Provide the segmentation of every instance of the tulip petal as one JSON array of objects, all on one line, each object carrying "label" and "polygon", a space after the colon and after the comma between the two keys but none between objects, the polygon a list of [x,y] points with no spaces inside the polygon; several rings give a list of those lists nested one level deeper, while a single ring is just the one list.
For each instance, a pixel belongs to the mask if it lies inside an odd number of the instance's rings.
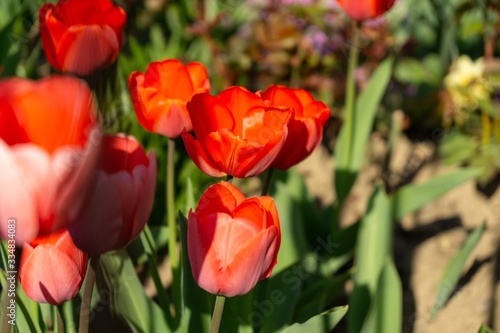
[{"label": "tulip petal", "polygon": [[307,105],[304,110],[304,118],[313,118],[318,120],[320,125],[322,129],[330,117],[331,113],[330,109],[322,102],[318,101],[316,101],[312,103]]},{"label": "tulip petal", "polygon": [[149,219],[152,209],[154,201],[157,176],[157,165],[156,156],[153,151],[148,154],[149,164],[143,175],[140,167],[133,172],[133,178],[140,194],[139,200],[137,206],[131,231],[128,241],[129,242],[136,238],[141,233]]},{"label": "tulip petal", "polygon": [[305,107],[314,102],[314,98],[307,90],[301,89],[290,89],[292,92],[299,100],[302,107]]},{"label": "tulip petal", "polygon": [[[32,82],[29,91],[14,96],[10,101],[14,107],[17,117],[22,124],[31,142],[44,147],[50,153],[54,152],[60,146],[74,145],[84,147],[95,124],[94,104],[90,91],[84,82],[70,77],[57,76],[42,80],[36,83]],[[58,101],[49,103],[48,95],[52,101]]]},{"label": "tulip petal", "polygon": [[290,107],[294,110],[295,116],[301,116],[303,112],[303,105],[297,95],[293,90],[282,86],[271,86],[262,93],[262,98],[270,101],[272,106],[279,107]]},{"label": "tulip petal", "polygon": [[71,299],[78,293],[83,279],[80,274],[80,270],[75,263],[71,260],[69,256],[57,248],[49,244],[40,244],[35,250],[30,253],[29,257],[25,260],[20,272],[20,279],[25,293],[32,299],[38,302],[49,303],[53,305],[57,305]]},{"label": "tulip petal", "polygon": [[55,152],[52,163],[55,176],[55,182],[58,186],[55,213],[57,219],[53,224],[57,228],[70,224],[81,214],[82,209],[90,198],[91,193],[97,177],[97,166],[100,158],[102,135],[98,128],[94,128],[90,135],[88,143],[84,150],[67,147],[59,149]]},{"label": "tulip petal", "polygon": [[80,217],[77,222],[69,226],[68,229],[76,246],[86,252],[98,254],[104,253],[114,248],[114,245],[118,243],[123,225],[122,212],[122,204],[119,196],[112,182],[107,174],[101,171],[99,174],[98,180],[87,208]]},{"label": "tulip petal", "polygon": [[156,113],[152,114],[151,110],[147,106],[147,100],[143,100],[143,95],[145,98],[144,87],[143,88],[145,76],[141,73],[135,70],[129,77],[129,81],[128,81],[131,98],[134,108],[135,112],[140,124],[148,131],[152,131],[155,119],[159,116]]},{"label": "tulip petal", "polygon": [[58,70],[61,70],[61,65],[58,61],[56,49],[57,49],[56,45],[56,41],[60,40],[67,29],[67,27],[59,21],[53,15],[54,9],[54,5],[50,3],[45,3],[39,10],[39,20],[40,30],[42,41],[44,51],[48,61],[52,66]]},{"label": "tulip petal", "polygon": [[218,98],[210,95],[208,93],[196,94],[187,105],[187,107],[197,139],[201,142],[212,132],[216,132],[222,129],[227,129],[232,130],[235,125],[235,121],[231,112],[224,104],[220,102]]},{"label": "tulip petal", "polygon": [[104,25],[72,25],[66,32],[61,39],[60,44],[57,50],[58,62],[62,66],[61,70],[75,73],[79,75],[87,75],[114,62],[121,48],[121,46],[115,32],[110,26]]},{"label": "tulip petal", "polygon": [[287,128],[285,126],[284,131],[275,133],[264,147],[260,146],[257,150],[258,145],[254,142],[245,142],[245,144],[241,144],[236,151],[236,156],[233,158],[235,167],[234,174],[235,177],[249,177],[258,175],[265,171],[271,164],[276,157],[284,143],[288,132]]},{"label": "tulip petal", "polygon": [[181,135],[183,130],[192,131],[192,124],[186,107],[186,103],[180,100],[169,100],[163,105],[157,105],[158,112],[154,108],[150,111],[160,115],[155,121],[152,130],[156,133],[161,134],[170,138],[176,138]]},{"label": "tulip petal", "polygon": [[[225,127],[231,130],[238,136],[242,136],[243,130],[242,126],[245,113],[249,110],[255,107],[263,107],[264,103],[261,97],[239,86],[235,86],[222,91],[217,97],[218,101],[230,111],[234,120],[234,127]],[[213,133],[216,130],[212,130]],[[195,131],[197,133],[196,128]]]},{"label": "tulip petal", "polygon": [[266,262],[270,262],[270,264],[265,272],[261,276],[261,280],[270,276],[273,269],[277,263],[277,257],[281,242],[281,234],[279,220],[278,211],[275,202],[273,198],[268,196],[263,196],[259,198],[261,204],[267,212],[267,219],[268,227],[274,226],[276,229],[276,240],[274,244],[274,248],[269,250],[266,255],[271,256],[271,259],[266,258]]},{"label": "tulip petal", "polygon": [[322,132],[318,126],[316,120],[308,118],[303,118],[299,120],[292,120],[288,126],[290,134],[275,160],[272,162],[272,166],[282,170],[285,170],[300,162],[310,155],[313,150],[321,143],[322,136]]},{"label": "tulip petal", "polygon": [[188,225],[188,239],[188,251],[194,278],[203,289],[215,294],[222,294],[229,297],[245,294],[254,287],[260,277],[261,273],[267,269],[266,262],[261,258],[266,256],[267,249],[271,246],[275,238],[275,229],[267,229],[256,233],[255,224],[247,220],[238,218],[232,219],[228,214],[219,213],[199,218],[193,218],[197,215],[190,215],[190,221]]},{"label": "tulip petal", "polygon": [[200,170],[209,175],[213,177],[222,177],[226,175],[226,173],[222,171],[222,163],[216,164],[208,156],[197,140],[195,140],[193,136],[185,131],[182,134],[182,138],[187,152],[190,157]]},{"label": "tulip petal", "polygon": [[222,182],[211,186],[204,192],[197,206],[196,211],[196,215],[206,215],[218,213],[225,213],[231,216],[233,211],[239,203],[237,198],[243,196],[243,200],[245,199],[242,193],[233,186],[233,185],[226,182]]},{"label": "tulip petal", "polygon": [[238,218],[247,220],[255,224],[255,231],[267,228],[267,213],[260,203],[259,198],[251,198],[246,200],[234,210],[233,214],[233,218]]},{"label": "tulip petal", "polygon": [[208,75],[205,66],[198,62],[191,62],[185,67],[191,79],[193,86],[194,94],[209,92],[210,86]]},{"label": "tulip petal", "polygon": [[154,87],[156,92],[155,94],[149,97],[157,101],[162,100],[165,102],[169,99],[178,99],[183,101],[187,101],[192,97],[194,90],[192,82],[188,72],[182,62],[175,59],[169,59],[162,62],[154,62],[150,64],[146,71],[144,83],[144,88]]},{"label": "tulip petal", "polygon": [[51,232],[59,227],[54,225],[55,218],[54,211],[56,199],[56,191],[58,184],[54,179],[50,156],[44,151],[32,144],[15,145],[12,149],[14,153],[19,170],[22,175],[24,186],[27,188],[38,208],[38,220],[39,228],[38,233],[42,234]]},{"label": "tulip petal", "polygon": [[16,232],[15,237],[17,244],[21,245],[32,240],[38,233],[38,214],[35,201],[30,190],[26,185],[24,175],[20,173],[14,154],[6,144],[0,138],[0,165],[2,165],[2,171],[0,174],[0,188],[5,190],[0,191],[0,232],[1,238],[6,239],[8,234],[7,231],[7,221],[12,218],[16,218]]}]

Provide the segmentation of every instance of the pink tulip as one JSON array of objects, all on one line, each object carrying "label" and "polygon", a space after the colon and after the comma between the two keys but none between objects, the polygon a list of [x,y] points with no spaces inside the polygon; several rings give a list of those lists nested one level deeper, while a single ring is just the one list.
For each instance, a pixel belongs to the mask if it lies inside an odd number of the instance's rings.
[{"label": "pink tulip", "polygon": [[21,257],[19,279],[24,291],[29,297],[37,302],[45,303],[49,303],[53,305],[58,305],[75,297],[80,289],[86,273],[87,267],[87,254],[76,248],[67,230],[63,229],[59,231],[49,235],[37,238],[31,242],[24,245]]},{"label": "pink tulip", "polygon": [[156,182],[157,169],[155,153],[151,152],[147,156],[144,150],[134,137],[121,135],[104,137],[101,163],[97,182],[90,203],[78,222],[68,228],[76,245],[81,249],[90,254],[101,254],[116,249],[123,248],[138,236],[143,229],[149,218],[153,204]]},{"label": "pink tulip", "polygon": [[18,78],[0,80],[0,164],[2,168],[0,175],[0,239],[8,236],[7,224],[8,219],[16,219],[15,236],[18,246],[30,241],[38,235],[48,234],[72,223],[80,214],[89,193],[94,183],[95,169],[99,155],[101,135],[97,128],[94,105],[91,93],[83,81],[68,77],[51,77],[37,82]]},{"label": "pink tulip", "polygon": [[229,297],[246,294],[255,286],[258,281],[268,277],[275,265],[281,239],[278,214],[273,198],[265,196],[246,199],[242,193],[232,184],[225,182],[220,182],[207,189],[202,196],[195,212],[190,211],[188,225],[188,238],[187,242],[189,259],[194,279],[201,288],[213,294],[222,295]]}]

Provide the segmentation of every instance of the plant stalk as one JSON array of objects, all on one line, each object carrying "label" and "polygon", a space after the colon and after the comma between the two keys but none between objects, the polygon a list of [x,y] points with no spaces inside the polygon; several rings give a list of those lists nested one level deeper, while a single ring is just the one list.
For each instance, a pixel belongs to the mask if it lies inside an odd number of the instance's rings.
[{"label": "plant stalk", "polygon": [[[352,142],[352,138],[354,129],[353,129],[355,121],[355,107],[356,89],[354,75],[355,70],[358,64],[359,54],[360,27],[358,23],[354,21],[354,34],[350,51],[348,67],[346,87],[345,112],[345,116],[344,125],[348,142]],[[351,151],[345,148],[344,153],[345,161],[349,161],[351,158]]]},{"label": "plant stalk", "polygon": [[222,296],[217,296],[216,299],[215,306],[212,318],[212,320],[210,329],[210,333],[218,333],[219,331],[220,324],[224,307],[226,297]]},{"label": "plant stalk", "polygon": [[93,288],[96,278],[96,276],[99,266],[100,255],[95,255],[90,258],[90,266],[88,270],[86,279],[84,289],[80,311],[79,328],[79,333],[88,333],[89,329],[89,324],[90,310]]}]

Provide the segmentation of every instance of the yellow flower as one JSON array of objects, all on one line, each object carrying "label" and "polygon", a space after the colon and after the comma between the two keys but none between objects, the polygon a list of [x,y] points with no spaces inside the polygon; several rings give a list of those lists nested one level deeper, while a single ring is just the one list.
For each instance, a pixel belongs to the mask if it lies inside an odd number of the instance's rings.
[{"label": "yellow flower", "polygon": [[482,101],[488,100],[490,95],[490,88],[484,76],[484,72],[485,66],[482,57],[473,62],[468,56],[463,55],[456,60],[452,66],[450,71],[444,80],[445,86],[451,97],[452,102],[456,108],[461,114],[461,118],[466,118],[467,114],[479,108]]}]

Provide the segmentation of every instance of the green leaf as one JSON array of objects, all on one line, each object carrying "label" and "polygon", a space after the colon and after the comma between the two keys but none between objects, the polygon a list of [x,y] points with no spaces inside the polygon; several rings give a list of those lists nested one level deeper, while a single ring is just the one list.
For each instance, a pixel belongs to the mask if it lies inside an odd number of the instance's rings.
[{"label": "green leaf", "polygon": [[182,247],[181,259],[182,263],[182,293],[184,302],[181,323],[178,332],[195,333],[208,332],[210,327],[212,310],[215,302],[215,297],[199,287],[194,280],[189,262],[187,248],[187,218],[179,211],[180,238]]},{"label": "green leaf", "polygon": [[339,276],[324,278],[314,283],[310,286],[303,290],[297,303],[296,311],[296,322],[304,322],[310,318],[322,312],[326,305],[332,300],[337,298],[344,290],[346,282],[351,279],[353,273],[352,269]]},{"label": "green leaf", "polygon": [[[153,333],[158,332],[170,332],[161,308],[154,302],[145,295],[143,287],[138,278],[132,262],[124,250],[119,251],[115,251],[102,255],[100,259],[100,267],[96,279],[99,295],[104,294],[109,297],[110,309],[113,313],[127,321],[135,332]],[[98,302],[93,311],[98,311],[101,304]]]},{"label": "green leaf", "polygon": [[336,147],[335,160],[335,188],[339,202],[342,203],[349,193],[355,181],[365,155],[365,148],[373,126],[373,122],[381,100],[383,96],[392,73],[393,58],[388,58],[378,66],[365,90],[359,96],[356,101],[354,111],[354,120],[352,138],[348,138],[346,129],[350,124],[345,123],[341,129]]},{"label": "green leaf", "polygon": [[476,228],[469,236],[463,246],[452,259],[447,266],[440,283],[438,289],[436,302],[431,312],[431,321],[436,315],[443,306],[444,306],[455,289],[467,260],[482,236],[486,228],[486,223],[483,223],[480,227]]},{"label": "green leaf", "polygon": [[195,204],[196,206],[194,195],[193,185],[192,181],[190,177],[188,177],[186,181],[186,194],[185,213],[183,214],[187,215],[190,209],[196,209]]},{"label": "green leaf", "polygon": [[383,269],[380,275],[377,291],[376,302],[376,328],[371,330],[375,332],[394,333],[400,333],[402,330],[402,311],[403,307],[402,302],[402,284],[396,268],[392,259],[390,256],[388,256]]},{"label": "green leaf", "polygon": [[270,333],[278,331],[288,326],[292,321],[293,311],[297,304],[300,294],[302,286],[309,273],[305,271],[304,267],[300,264],[296,264],[277,274],[273,275],[267,282],[267,287],[266,296],[262,299],[256,300],[254,306],[254,311],[258,313],[263,323],[261,333]]},{"label": "green leaf", "polygon": [[454,131],[447,135],[445,140],[439,145],[439,153],[443,158],[445,163],[450,165],[455,164],[462,163],[472,158],[478,147],[479,143],[472,137],[458,131]]},{"label": "green leaf", "polygon": [[479,333],[495,333],[493,329],[490,328],[484,324],[482,324],[478,332]]},{"label": "green leaf", "polygon": [[325,312],[310,319],[304,323],[297,323],[293,325],[282,331],[282,333],[294,333],[315,332],[313,333],[325,332],[326,333],[331,331],[340,321],[344,317],[348,310],[348,306],[342,306],[333,308]]},{"label": "green leaf", "polygon": [[394,219],[397,220],[419,209],[426,204],[434,200],[456,187],[476,177],[480,172],[476,169],[461,169],[451,173],[433,178],[421,184],[414,184],[405,186],[394,193],[391,197],[392,205],[394,209]]},{"label": "green leaf", "polygon": [[349,301],[350,312],[347,319],[348,327],[348,332],[359,333],[368,317],[371,321],[373,317],[374,302],[379,278],[387,257],[389,255],[392,242],[392,228],[393,224],[391,212],[391,202],[384,192],[381,188],[377,188],[373,194],[369,202],[366,214],[361,221],[355,253],[354,261],[356,270],[354,277],[354,288]]},{"label": "green leaf", "polygon": [[273,196],[275,200],[279,215],[280,221],[282,239],[276,267],[273,270],[273,274],[277,274],[300,260],[309,250],[306,238],[304,235],[305,231],[304,227],[306,223],[299,204],[305,200],[305,188],[302,177],[297,172],[287,172],[288,178],[286,182],[276,181],[276,192]]},{"label": "green leaf", "polygon": [[18,283],[16,293],[16,324],[15,329],[19,332],[26,332],[41,333],[45,331],[43,320],[39,320],[41,315],[39,305],[38,303],[30,299],[25,293],[20,283]]}]

